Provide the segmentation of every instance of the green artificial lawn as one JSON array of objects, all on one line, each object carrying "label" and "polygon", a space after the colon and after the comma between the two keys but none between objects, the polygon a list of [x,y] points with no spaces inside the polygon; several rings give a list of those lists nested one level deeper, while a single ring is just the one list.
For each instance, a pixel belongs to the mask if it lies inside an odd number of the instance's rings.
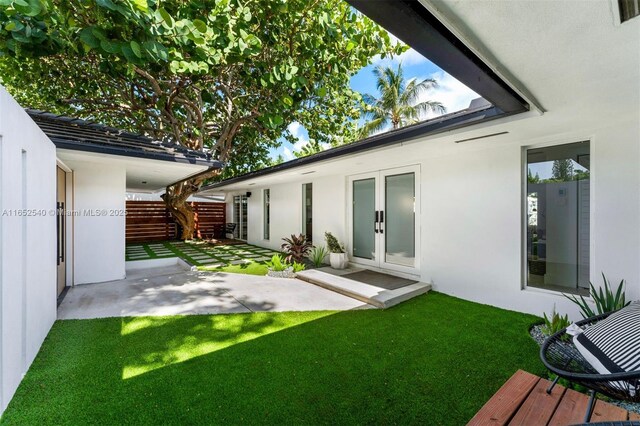
[{"label": "green artificial lawn", "polygon": [[538,357],[538,346],[528,335],[528,328],[540,318],[481,305],[433,292],[387,310],[360,310],[340,312],[304,312],[125,318],[57,321],[0,422],[5,425],[72,424],[219,424],[223,423],[318,424],[465,424],[518,368],[540,375],[545,371]]},{"label": "green artificial lawn", "polygon": [[179,257],[202,270],[229,272],[257,275],[266,275],[267,269],[265,262],[271,259],[274,254],[279,254],[278,252],[249,244],[225,245],[214,246],[204,241],[195,240],[191,241],[164,241],[148,243],[135,243],[127,245],[125,255],[126,261],[156,259],[174,257]]},{"label": "green artificial lawn", "polygon": [[235,265],[229,265],[221,267],[199,266],[197,270],[206,271],[223,272],[234,273],[263,276],[267,274],[268,268],[265,263],[250,262],[252,263],[241,264]]}]

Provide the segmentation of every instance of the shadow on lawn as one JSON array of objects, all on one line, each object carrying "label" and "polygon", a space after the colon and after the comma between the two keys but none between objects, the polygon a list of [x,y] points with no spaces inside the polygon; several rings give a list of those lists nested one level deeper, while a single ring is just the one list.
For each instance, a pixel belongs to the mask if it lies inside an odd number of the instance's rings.
[{"label": "shadow on lawn", "polygon": [[[33,424],[45,421],[50,423],[157,424],[278,423],[289,424],[464,424],[519,367],[537,374],[542,371],[537,347],[526,331],[537,318],[476,304],[432,292],[388,310],[367,310],[338,312],[257,313],[236,315],[136,318],[57,322],[3,420],[9,423]],[[123,378],[127,368],[136,373]]]},{"label": "shadow on lawn", "polygon": [[[178,317],[130,317],[121,319],[121,330],[122,342],[125,347],[136,347],[139,340],[145,340],[144,351],[131,353],[124,357],[124,363],[122,367],[122,378],[126,379],[213,352],[283,329],[286,325],[267,315],[253,314],[235,315],[190,315]],[[273,308],[273,303],[263,302],[256,308],[267,310]]]}]

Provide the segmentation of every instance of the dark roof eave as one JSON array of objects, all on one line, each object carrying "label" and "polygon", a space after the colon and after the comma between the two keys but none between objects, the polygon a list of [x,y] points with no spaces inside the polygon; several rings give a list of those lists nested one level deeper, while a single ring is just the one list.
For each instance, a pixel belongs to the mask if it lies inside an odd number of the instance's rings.
[{"label": "dark roof eave", "polygon": [[57,147],[66,149],[104,154],[165,161],[202,166],[209,168],[222,168],[223,164],[211,158],[209,154],[203,151],[190,149],[173,142],[154,140],[145,135],[137,134],[85,120],[50,113],[38,110],[26,109],[27,113],[47,136]]},{"label": "dark roof eave", "polygon": [[494,106],[489,106],[472,111],[466,110],[449,114],[414,125],[372,136],[365,139],[326,150],[316,154],[296,159],[209,185],[201,188],[201,192],[206,190],[217,189],[233,184],[263,176],[319,162],[399,144],[420,137],[430,136],[465,127],[482,122],[493,120],[515,114],[511,112],[507,113]]},{"label": "dark roof eave", "polygon": [[132,158],[136,158],[165,161],[202,166],[210,168],[223,168],[223,163],[216,160],[209,160],[205,158],[197,157],[190,157],[182,155],[173,155],[168,153],[150,152],[143,152],[136,150],[129,150],[125,148],[121,148],[110,146],[95,145],[84,142],[70,141],[53,137],[51,139],[56,148],[110,155],[121,156]]}]

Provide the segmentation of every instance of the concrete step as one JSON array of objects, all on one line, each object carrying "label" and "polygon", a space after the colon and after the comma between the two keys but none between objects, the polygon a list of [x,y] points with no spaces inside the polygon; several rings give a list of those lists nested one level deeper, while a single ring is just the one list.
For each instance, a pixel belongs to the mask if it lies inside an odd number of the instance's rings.
[{"label": "concrete step", "polygon": [[393,290],[389,290],[328,273],[312,269],[299,272],[296,274],[297,278],[344,295],[372,305],[381,308],[387,308],[393,306],[417,296],[426,293],[431,290],[431,284],[420,282]]}]

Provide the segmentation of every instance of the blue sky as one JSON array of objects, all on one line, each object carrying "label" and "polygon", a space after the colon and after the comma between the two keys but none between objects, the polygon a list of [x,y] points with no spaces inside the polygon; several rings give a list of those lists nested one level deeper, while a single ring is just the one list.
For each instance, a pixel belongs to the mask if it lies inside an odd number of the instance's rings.
[{"label": "blue sky", "polygon": [[[479,96],[414,50],[410,49],[395,58],[382,59],[378,57],[374,58],[372,64],[362,69],[351,78],[350,85],[352,89],[361,93],[368,93],[377,97],[378,92],[375,86],[375,78],[372,70],[379,65],[387,66],[391,65],[397,66],[398,62],[402,62],[406,79],[415,78],[421,80],[427,78],[435,78],[439,84],[438,88],[425,95],[427,99],[439,101],[445,106],[448,112],[458,111],[467,107],[472,99]],[[280,147],[269,152],[273,159],[282,154],[286,161],[294,158],[293,151],[298,150],[308,142],[308,134],[305,128],[295,121],[288,127],[292,134],[298,138],[298,142],[294,144],[284,141]],[[424,118],[431,118],[431,115]]]}]

